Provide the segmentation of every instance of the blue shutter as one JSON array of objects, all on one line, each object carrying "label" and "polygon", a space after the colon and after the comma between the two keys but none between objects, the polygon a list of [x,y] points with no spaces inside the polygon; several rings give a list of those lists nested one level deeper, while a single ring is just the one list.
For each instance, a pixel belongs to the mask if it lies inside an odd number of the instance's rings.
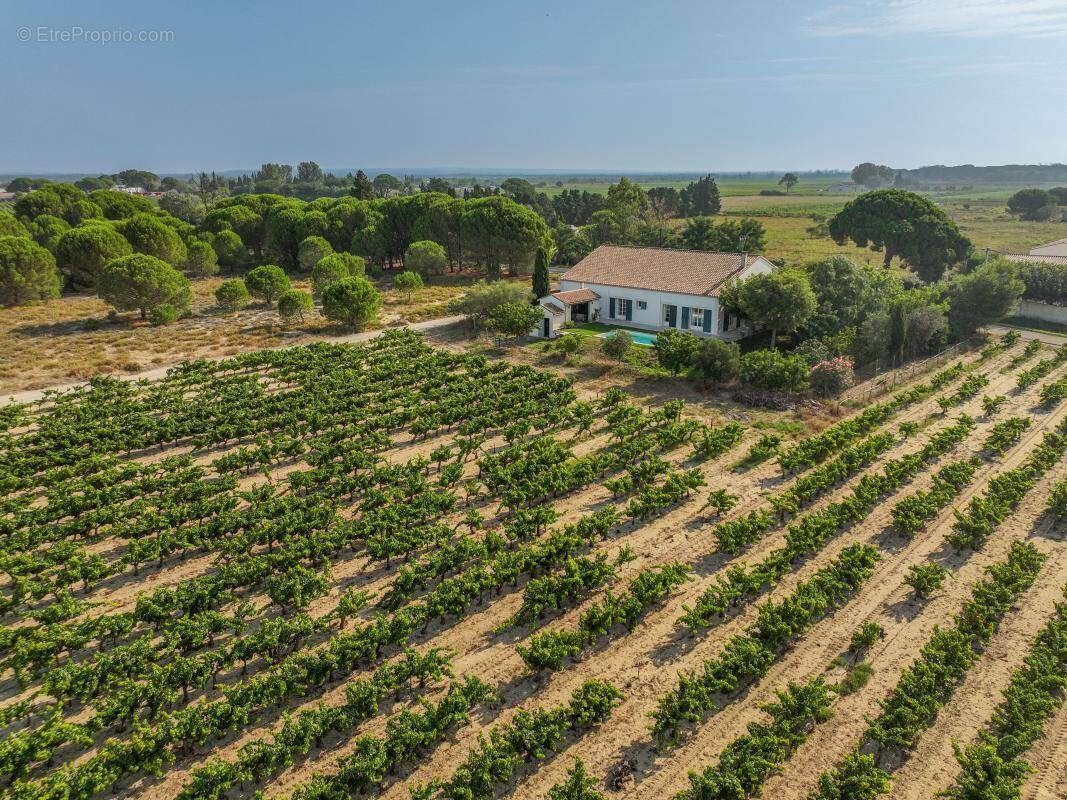
[{"label": "blue shutter", "polygon": [[725,332],[728,330],[729,320],[730,315],[728,311],[724,311],[722,315],[722,331]]},{"label": "blue shutter", "polygon": [[628,321],[632,320],[633,308],[633,300],[627,300],[626,305],[626,320]]},{"label": "blue shutter", "polygon": [[615,316],[615,309],[616,305],[615,298],[611,297],[613,298],[609,298],[609,318],[614,320]]},{"label": "blue shutter", "polygon": [[712,309],[705,309],[703,319],[703,331],[706,333],[710,333],[712,330]]},{"label": "blue shutter", "polygon": [[688,329],[690,311],[690,307],[682,307],[682,316],[681,329]]},{"label": "blue shutter", "polygon": [[677,328],[677,306],[673,305],[668,305],[668,323],[669,327],[673,328]]}]

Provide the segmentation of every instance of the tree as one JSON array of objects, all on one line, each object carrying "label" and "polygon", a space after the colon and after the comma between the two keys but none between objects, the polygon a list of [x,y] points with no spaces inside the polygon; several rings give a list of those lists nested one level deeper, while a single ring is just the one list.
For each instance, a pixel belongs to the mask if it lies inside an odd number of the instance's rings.
[{"label": "tree", "polygon": [[374,319],[381,305],[381,297],[372,283],[364,277],[347,277],[330,284],[322,291],[322,314],[329,319],[336,320],[356,329],[361,329],[368,322]]},{"label": "tree", "polygon": [[293,290],[287,290],[278,296],[278,313],[287,322],[298,318],[300,322],[304,322],[304,313],[311,310],[313,306],[312,296],[307,291]]},{"label": "tree", "polygon": [[377,195],[374,185],[363,170],[359,168],[354,178],[353,185],[350,191],[351,196],[361,200],[371,200]]},{"label": "tree", "polygon": [[500,277],[502,264],[507,264],[512,275],[520,274],[530,263],[535,251],[547,234],[547,227],[541,217],[530,209],[502,196],[494,196],[468,201],[461,222],[466,251],[485,268],[490,278]]},{"label": "tree", "polygon": [[549,271],[548,273],[549,260],[548,255],[544,247],[539,247],[536,254],[532,279],[532,287],[534,298],[541,298],[547,296],[550,292]]},{"label": "tree", "polygon": [[449,262],[445,248],[436,241],[420,240],[409,245],[404,254],[404,264],[406,268],[426,277],[442,273]]},{"label": "tree", "polygon": [[89,222],[75,227],[63,234],[56,246],[56,257],[60,270],[65,274],[69,286],[74,289],[95,288],[100,274],[105,264],[112,260],[132,254],[131,244],[110,224]]},{"label": "tree", "polygon": [[141,213],[133,216],[121,224],[120,230],[130,243],[135,253],[140,253],[152,256],[173,265],[184,263],[186,256],[186,248],[177,232],[153,214]]},{"label": "tree", "polygon": [[404,186],[403,182],[394,176],[388,173],[379,173],[373,180],[373,185],[379,197],[387,197],[390,193],[402,190]]},{"label": "tree", "polygon": [[92,191],[88,198],[102,210],[104,219],[119,220],[128,219],[140,213],[155,214],[156,207],[148,198],[130,193],[105,189]]},{"label": "tree", "polygon": [[1056,211],[1057,199],[1050,192],[1037,188],[1028,188],[1016,192],[1008,199],[1007,204],[1009,211],[1019,216],[1021,220],[1041,221],[1050,219]]},{"label": "tree", "polygon": [[28,238],[16,236],[0,236],[0,305],[11,306],[60,297],[61,282],[54,258],[49,251]]},{"label": "tree", "polygon": [[964,338],[974,333],[980,326],[1000,320],[1012,312],[1025,290],[1025,284],[1016,277],[1016,271],[1013,264],[999,258],[990,261],[969,274],[957,276],[949,285],[947,296],[949,305],[948,322],[953,335],[958,338]]},{"label": "tree", "polygon": [[394,279],[394,286],[396,289],[404,292],[406,302],[410,304],[414,292],[420,290],[424,287],[423,281],[418,273],[410,271],[405,271],[398,274]]},{"label": "tree", "polygon": [[515,338],[529,335],[543,317],[543,309],[538,305],[532,305],[527,302],[513,302],[501,304],[493,308],[487,316],[485,323],[486,328],[499,334],[504,337]]},{"label": "tree", "polygon": [[343,278],[363,276],[365,271],[365,264],[363,258],[347,253],[332,253],[320,260],[311,270],[311,281],[314,294],[321,297],[323,290],[332,283]]},{"label": "tree", "polygon": [[296,180],[305,183],[322,183],[325,177],[322,169],[315,161],[307,161],[305,162],[300,162],[297,166]]},{"label": "tree", "polygon": [[300,243],[298,251],[298,260],[300,268],[307,273],[320,261],[325,257],[335,252],[333,248],[327,240],[321,236],[309,236]]},{"label": "tree", "polygon": [[899,283],[889,273],[857,264],[845,256],[835,255],[808,266],[807,270],[810,284],[816,297],[817,308],[805,326],[808,331],[820,336],[833,334],[850,327],[859,325],[867,315],[878,308],[886,297],[899,291]]},{"label": "tree", "polygon": [[575,230],[568,225],[560,224],[553,229],[552,236],[555,242],[555,260],[559,263],[571,265],[576,264],[588,255],[594,248],[594,244],[590,239],[584,229]]},{"label": "tree", "polygon": [[523,284],[501,281],[489,282],[483,280],[475,283],[460,297],[453,300],[449,307],[452,312],[469,316],[475,328],[495,307],[508,303],[522,303],[529,304],[530,298],[528,289]]},{"label": "tree", "polygon": [[244,277],[245,284],[252,296],[265,302],[268,307],[272,306],[273,301],[284,292],[291,289],[291,282],[283,269],[275,265],[262,265],[248,271]]},{"label": "tree", "polygon": [[787,172],[782,176],[778,182],[778,185],[785,185],[787,192],[793,188],[799,181],[799,177],[794,172]]},{"label": "tree", "polygon": [[65,232],[72,228],[65,220],[49,215],[40,215],[25,226],[31,237],[39,244],[47,249],[55,255],[56,248],[58,241]]},{"label": "tree", "polygon": [[720,193],[714,178],[709,174],[698,180],[689,184],[683,192],[683,199],[682,204],[684,212],[687,216],[705,216],[717,214],[721,209],[721,202]]},{"label": "tree", "polygon": [[706,216],[696,216],[688,219],[682,234],[682,241],[686,249],[708,251],[717,251],[721,249],[719,234],[712,219]]},{"label": "tree", "polygon": [[680,208],[680,194],[678,190],[672,187],[652,187],[647,192],[650,211],[657,220],[663,222],[672,217],[677,216]]},{"label": "tree", "polygon": [[971,244],[949,217],[931,201],[914,193],[898,189],[884,189],[866,193],[847,203],[841,211],[828,221],[828,231],[837,244],[842,245],[850,239],[858,246],[884,250],[884,267],[889,268],[893,258],[898,256],[924,280],[930,282],[937,281],[948,267],[965,259],[971,249]]},{"label": "tree", "polygon": [[894,171],[890,167],[869,162],[864,162],[854,167],[851,172],[853,182],[872,187],[885,186],[894,180]]},{"label": "tree", "polygon": [[[243,205],[235,204],[223,207],[217,205],[210,210],[205,218],[204,226],[207,230],[218,233],[224,231],[231,230],[239,236],[245,248],[261,253],[264,242],[265,232],[265,223],[263,217],[253,209]],[[238,197],[231,200],[236,201]]]},{"label": "tree", "polygon": [[657,336],[653,346],[659,365],[676,375],[692,366],[694,356],[701,342],[694,334],[671,328],[661,332]]},{"label": "tree", "polygon": [[163,305],[169,305],[178,310],[186,310],[192,297],[188,279],[172,266],[156,257],[139,252],[108,262],[101,273],[98,285],[99,296],[120,311],[139,310],[141,320],[147,319],[149,311]]},{"label": "tree", "polygon": [[244,308],[248,305],[251,299],[249,292],[244,282],[239,279],[231,279],[223,282],[215,291],[215,296],[218,306],[227,311],[234,312]]},{"label": "tree", "polygon": [[706,338],[701,340],[692,357],[692,365],[694,372],[706,380],[722,383],[732,380],[739,374],[740,364],[740,347],[735,343],[728,343],[716,338]]},{"label": "tree", "polygon": [[187,247],[186,268],[194,275],[201,277],[208,277],[218,273],[218,259],[215,251],[210,243],[197,239],[189,241]]},{"label": "tree", "polygon": [[298,259],[300,243],[310,234],[305,225],[305,213],[298,201],[290,201],[284,205],[278,204],[271,208],[265,218],[265,245],[286,267],[295,268],[299,265]]},{"label": "tree", "polygon": [[806,275],[801,269],[779,269],[769,273],[752,276],[741,283],[738,288],[737,299],[746,317],[772,328],[771,347],[775,346],[778,331],[791,332],[803,325],[815,310],[817,300]]},{"label": "tree", "polygon": [[759,253],[765,249],[767,241],[766,230],[762,222],[754,218],[744,218],[739,220],[731,219],[726,219],[717,227],[720,249],[726,252],[738,252]]},{"label": "tree", "polygon": [[36,190],[20,196],[16,200],[14,206],[15,216],[24,221],[31,220],[42,214],[46,214],[63,219],[71,225],[77,225],[87,219],[104,217],[100,207],[88,199],[82,191],[71,184],[57,183],[50,183]]},{"label": "tree", "polygon": [[30,238],[30,234],[26,228],[13,214],[0,210],[0,236],[20,236],[26,238]]},{"label": "tree", "polygon": [[[218,263],[228,267],[240,267],[248,260],[248,252],[239,235],[234,230],[223,230],[211,235],[210,243],[215,251]],[[208,232],[202,235],[209,235]]]},{"label": "tree", "polygon": [[159,198],[159,207],[174,216],[190,224],[199,225],[205,220],[206,208],[202,199],[195,194],[175,191],[167,191]]}]

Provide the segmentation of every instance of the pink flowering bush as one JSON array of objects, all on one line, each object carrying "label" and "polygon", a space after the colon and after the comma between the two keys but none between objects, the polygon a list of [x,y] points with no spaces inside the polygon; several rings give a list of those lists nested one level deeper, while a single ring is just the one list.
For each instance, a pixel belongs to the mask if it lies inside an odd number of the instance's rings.
[{"label": "pink flowering bush", "polygon": [[812,367],[809,376],[810,387],[815,391],[828,396],[838,395],[854,384],[853,361],[845,357],[835,357],[820,361]]}]

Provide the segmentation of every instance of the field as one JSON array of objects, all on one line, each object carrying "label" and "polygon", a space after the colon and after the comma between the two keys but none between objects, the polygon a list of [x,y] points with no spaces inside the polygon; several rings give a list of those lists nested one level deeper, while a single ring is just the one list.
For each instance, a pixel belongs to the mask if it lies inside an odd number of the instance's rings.
[{"label": "field", "polygon": [[893,797],[928,798],[961,777],[951,744],[967,748],[988,728],[1007,688],[1030,692],[1026,731],[990,729],[1033,766],[1020,796],[1040,800],[1067,795],[1067,709],[1041,672],[1067,666],[1066,543],[1064,357],[1050,346],[1001,343],[961,357],[810,437],[770,447],[758,431],[703,405],[655,402],[532,367],[428,345],[415,334],[398,329],[360,345],[320,344],[183,364],[160,381],[131,384],[107,378],[29,406],[2,406],[3,608],[0,756],[8,798],[298,798],[544,798],[581,757],[597,791],[616,798],[755,796],[804,798],[857,748],[873,755],[866,772],[892,778]]}]

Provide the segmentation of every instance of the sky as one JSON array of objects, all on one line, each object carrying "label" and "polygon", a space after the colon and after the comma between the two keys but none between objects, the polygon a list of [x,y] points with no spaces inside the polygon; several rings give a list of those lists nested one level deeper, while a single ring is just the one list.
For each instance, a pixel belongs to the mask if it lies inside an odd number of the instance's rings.
[{"label": "sky", "polygon": [[253,168],[264,162],[316,161],[325,167],[679,172],[848,168],[867,160],[902,168],[927,165],[1067,162],[1067,0],[639,0],[492,0],[286,0],[175,0],[165,3],[86,0],[21,2],[0,0],[0,99],[0,173],[110,172],[139,167],[162,173]]}]

